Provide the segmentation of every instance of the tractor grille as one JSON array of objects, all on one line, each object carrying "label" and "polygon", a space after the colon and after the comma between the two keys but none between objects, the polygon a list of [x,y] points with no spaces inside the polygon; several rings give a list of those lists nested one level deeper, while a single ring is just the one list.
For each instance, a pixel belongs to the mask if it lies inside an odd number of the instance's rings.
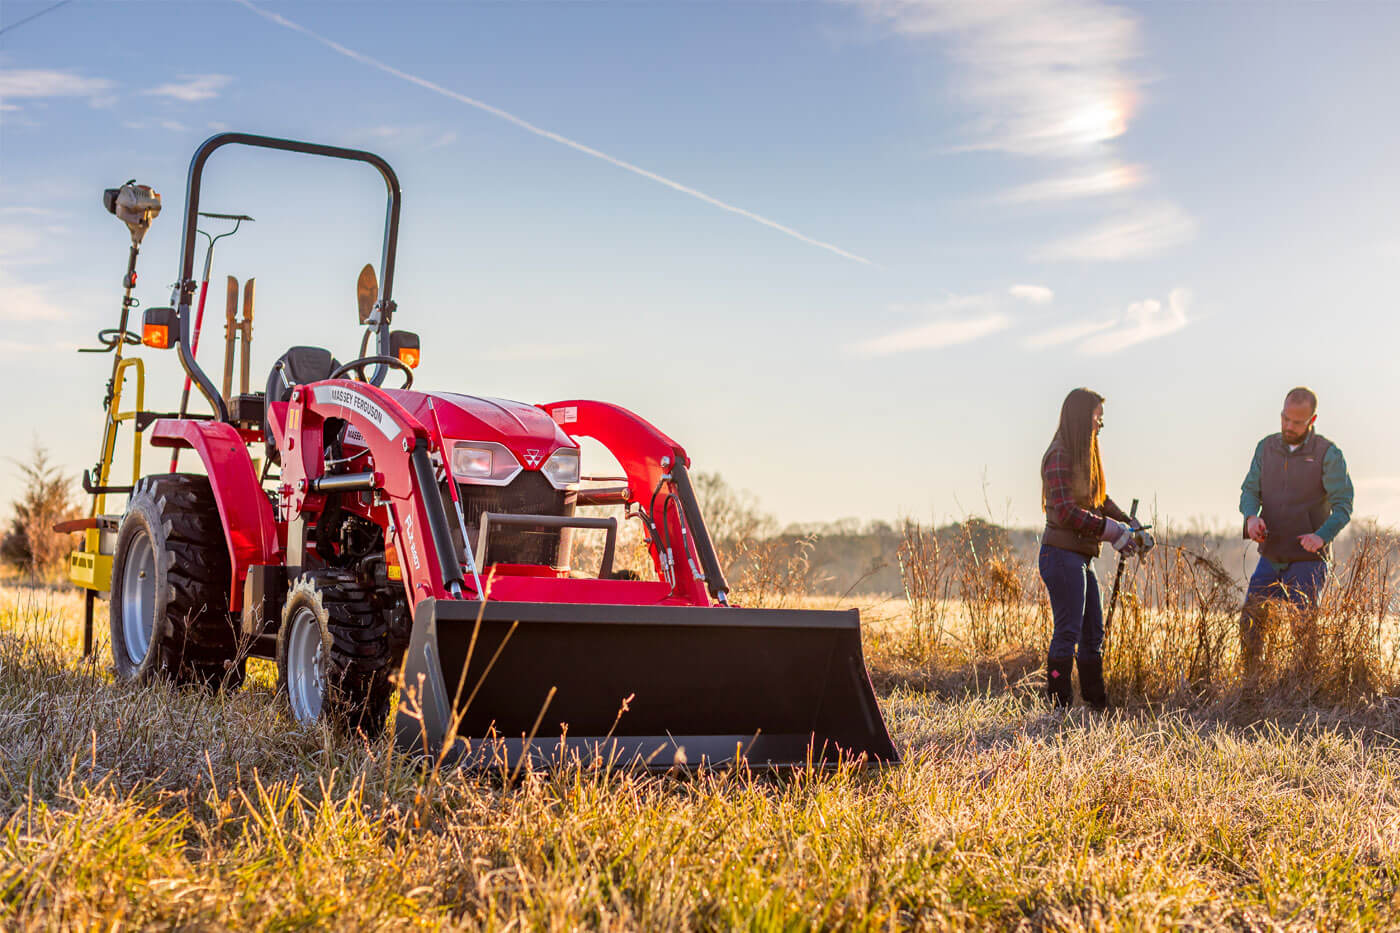
[{"label": "tractor grille", "polygon": [[[483,512],[561,516],[573,516],[577,493],[555,490],[541,473],[525,470],[509,485],[501,487],[459,484],[458,488],[468,529],[479,550],[480,517]],[[539,529],[498,526],[492,529],[488,556],[489,562],[531,564],[559,566],[561,529]]]}]

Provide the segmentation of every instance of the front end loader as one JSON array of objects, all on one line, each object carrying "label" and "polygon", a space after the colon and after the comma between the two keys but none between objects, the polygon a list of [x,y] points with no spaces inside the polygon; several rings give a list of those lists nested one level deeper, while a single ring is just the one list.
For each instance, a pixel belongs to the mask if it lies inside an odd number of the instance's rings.
[{"label": "front end loader", "polygon": [[[690,479],[690,457],[680,445],[638,415],[610,403],[573,399],[540,405],[412,387],[421,347],[415,334],[392,329],[394,268],[401,199],[398,177],[383,159],[365,151],[225,132],[201,144],[190,165],[179,276],[170,307],[147,309],[142,326],[146,347],[173,347],[210,414],[132,414],[151,445],[190,450],[203,472],[145,475],[132,484],[122,516],[93,513],[109,552],[112,646],[117,674],[134,681],[159,676],[217,687],[238,684],[247,657],[273,659],[293,717],[376,734],[390,723],[401,747],[478,766],[583,758],[660,768],[744,762],[761,768],[897,760],[864,665],[857,611],[766,610],[734,607]],[[325,347],[293,346],[276,359],[262,393],[221,394],[195,357],[194,240],[204,166],[217,150],[234,144],[366,163],[379,171],[388,192],[380,275],[367,268],[358,282],[363,336],[357,357],[342,363]],[[619,523],[636,522],[646,546],[650,572],[616,569]],[[622,474],[596,481],[581,469],[583,437],[607,449]],[[603,535],[597,570],[572,567],[575,535]],[[621,508],[613,518],[579,513],[587,505]],[[105,474],[89,491],[106,496]]]}]

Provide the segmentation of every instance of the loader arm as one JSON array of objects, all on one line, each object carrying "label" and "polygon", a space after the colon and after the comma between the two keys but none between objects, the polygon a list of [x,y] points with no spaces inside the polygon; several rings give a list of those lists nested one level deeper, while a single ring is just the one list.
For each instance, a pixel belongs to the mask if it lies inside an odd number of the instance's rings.
[{"label": "loader arm", "polygon": [[649,548],[659,579],[670,580],[675,594],[694,605],[709,605],[709,596],[726,603],[727,586],[687,474],[690,461],[683,447],[650,423],[629,410],[610,403],[587,400],[567,400],[540,405],[570,437],[589,437],[604,445],[619,462],[628,480],[628,504],[637,503],[649,516],[657,535],[650,535]]},{"label": "loader arm", "polygon": [[[301,516],[318,512],[328,491],[370,490],[383,497],[390,513],[390,535],[401,556],[405,586],[411,606],[426,598],[448,599],[460,593],[464,582],[460,557],[456,552],[437,481],[439,464],[432,461],[437,441],[426,427],[386,392],[370,384],[336,379],[296,387],[283,417],[272,422],[283,456],[282,488],[288,521],[295,524]],[[324,424],[328,418],[341,419],[358,430],[367,444],[372,467],[366,474],[326,474],[324,462]],[[287,563],[294,566],[304,561],[303,554],[292,553],[297,536],[289,531]]]}]

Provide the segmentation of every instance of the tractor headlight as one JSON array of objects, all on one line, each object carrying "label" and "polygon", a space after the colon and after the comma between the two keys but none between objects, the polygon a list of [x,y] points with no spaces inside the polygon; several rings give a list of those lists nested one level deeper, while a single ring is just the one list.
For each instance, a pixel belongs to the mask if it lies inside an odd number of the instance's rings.
[{"label": "tractor headlight", "polygon": [[505,446],[497,442],[476,440],[451,441],[451,470],[458,482],[476,485],[497,486],[506,486],[524,469],[514,454]]},{"label": "tractor headlight", "polygon": [[575,448],[559,448],[546,462],[540,470],[557,490],[580,483],[580,467],[579,450]]},{"label": "tractor headlight", "polygon": [[455,476],[462,479],[491,479],[493,472],[493,452],[488,448],[459,444],[452,449],[452,471]]}]

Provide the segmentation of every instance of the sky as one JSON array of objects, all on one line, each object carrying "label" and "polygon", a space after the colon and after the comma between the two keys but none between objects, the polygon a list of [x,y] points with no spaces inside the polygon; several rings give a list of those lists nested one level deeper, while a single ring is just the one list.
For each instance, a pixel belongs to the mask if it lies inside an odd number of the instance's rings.
[{"label": "sky", "polygon": [[[697,470],[717,471],[784,522],[983,516],[1023,526],[1040,522],[1038,464],[1068,389],[1085,384],[1107,396],[1102,444],[1111,495],[1171,521],[1230,527],[1254,443],[1276,429],[1283,393],[1305,383],[1320,395],[1318,428],[1345,451],[1357,489],[1357,513],[1391,525],[1400,514],[1400,440],[1391,425],[1400,330],[1400,122],[1391,117],[1400,77],[1400,3],[1110,3],[1085,0],[770,2],[360,2],[5,0],[0,6],[0,430],[0,503],[19,493],[18,466],[37,441],[73,476],[96,459],[109,358],[75,352],[117,321],[129,236],[101,206],[101,191],[133,178],[162,193],[164,209],[143,242],[136,299],[164,306],[176,275],[188,160],[204,138],[227,129],[373,150],[393,164],[404,186],[394,322],[422,335],[419,387],[536,401],[595,397],[631,408],[682,443]],[[224,276],[257,277],[253,387],[292,344],[325,345],[343,360],[356,356],[355,279],[363,263],[380,261],[385,189],[368,166],[229,147],[207,165],[201,209],[255,217],[217,247],[200,362],[220,373]],[[174,354],[147,350],[148,409],[175,407],[183,377]]]}]

